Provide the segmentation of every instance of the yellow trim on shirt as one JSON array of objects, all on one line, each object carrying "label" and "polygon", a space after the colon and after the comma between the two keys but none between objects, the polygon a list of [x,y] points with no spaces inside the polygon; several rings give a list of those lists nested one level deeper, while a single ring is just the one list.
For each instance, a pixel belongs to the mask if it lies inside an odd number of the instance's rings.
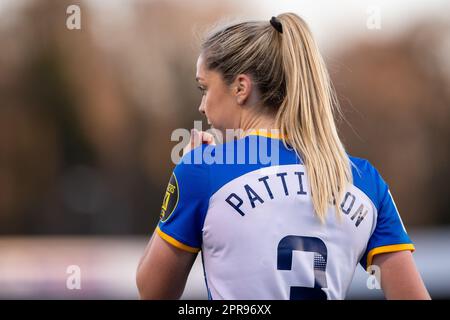
[{"label": "yellow trim on shirt", "polygon": [[[273,132],[269,129],[258,129],[256,130],[252,130],[248,133],[245,135],[254,135],[266,137],[271,138],[280,139],[284,136],[282,133],[271,133]],[[279,132],[279,130],[274,129],[274,131],[278,131]]]},{"label": "yellow trim on shirt", "polygon": [[408,250],[415,251],[415,248],[413,244],[396,244],[394,245],[390,245],[373,248],[374,249],[370,250],[367,256],[367,267],[371,265],[372,263],[373,257],[378,254],[385,253],[401,251]]},{"label": "yellow trim on shirt", "polygon": [[195,248],[184,244],[180,242],[174,238],[165,233],[157,226],[156,230],[159,236],[166,241],[172,245],[178,248],[192,253],[196,253],[200,251],[200,249],[199,248]]}]

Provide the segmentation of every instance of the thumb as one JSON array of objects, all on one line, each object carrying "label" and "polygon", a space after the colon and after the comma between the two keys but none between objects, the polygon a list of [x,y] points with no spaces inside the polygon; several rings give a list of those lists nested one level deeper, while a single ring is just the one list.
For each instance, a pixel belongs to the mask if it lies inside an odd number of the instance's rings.
[{"label": "thumb", "polygon": [[190,143],[192,148],[194,148],[200,145],[201,143],[201,136],[200,132],[197,129],[193,128],[195,129],[191,129],[191,134]]}]

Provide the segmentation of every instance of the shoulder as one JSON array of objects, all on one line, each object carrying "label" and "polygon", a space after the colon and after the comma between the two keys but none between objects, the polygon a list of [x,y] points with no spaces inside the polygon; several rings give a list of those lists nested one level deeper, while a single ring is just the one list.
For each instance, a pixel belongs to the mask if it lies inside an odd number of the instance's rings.
[{"label": "shoulder", "polygon": [[351,163],[353,182],[354,185],[365,193],[371,200],[378,209],[379,205],[387,189],[387,185],[379,172],[373,164],[369,160],[362,158],[352,156],[348,155]]},{"label": "shoulder", "polygon": [[173,171],[173,176],[180,188],[182,190],[190,194],[191,190],[196,192],[199,195],[205,196],[210,193],[210,166],[203,160],[203,155],[206,145],[202,145],[186,153],[175,167]]}]

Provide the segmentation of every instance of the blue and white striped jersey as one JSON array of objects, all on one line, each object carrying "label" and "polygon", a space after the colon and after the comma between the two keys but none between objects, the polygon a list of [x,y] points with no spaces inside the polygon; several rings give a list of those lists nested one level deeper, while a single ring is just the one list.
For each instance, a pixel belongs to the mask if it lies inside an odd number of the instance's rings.
[{"label": "blue and white striped jersey", "polygon": [[[349,184],[340,202],[343,213],[340,220],[336,215],[334,207],[330,205],[325,224],[321,223],[314,213],[306,171],[301,159],[278,138],[253,134],[238,140],[216,146],[204,145],[188,153],[175,168],[165,194],[157,232],[162,238],[178,248],[195,253],[201,251],[209,299],[344,299],[358,264],[365,268],[371,264],[373,256],[380,253],[414,249],[401,220],[388,186],[379,173],[367,160],[349,156],[352,163],[353,184]],[[272,156],[276,155],[276,161],[268,162],[262,147]]]}]

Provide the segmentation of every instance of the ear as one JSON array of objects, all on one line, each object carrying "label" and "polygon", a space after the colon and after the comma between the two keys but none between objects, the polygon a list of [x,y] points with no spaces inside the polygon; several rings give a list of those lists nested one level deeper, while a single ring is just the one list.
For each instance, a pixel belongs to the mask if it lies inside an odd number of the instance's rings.
[{"label": "ear", "polygon": [[233,84],[233,94],[235,95],[237,104],[242,105],[244,105],[250,96],[252,89],[252,81],[250,77],[248,75],[244,74],[239,74],[235,79],[234,83]]}]

